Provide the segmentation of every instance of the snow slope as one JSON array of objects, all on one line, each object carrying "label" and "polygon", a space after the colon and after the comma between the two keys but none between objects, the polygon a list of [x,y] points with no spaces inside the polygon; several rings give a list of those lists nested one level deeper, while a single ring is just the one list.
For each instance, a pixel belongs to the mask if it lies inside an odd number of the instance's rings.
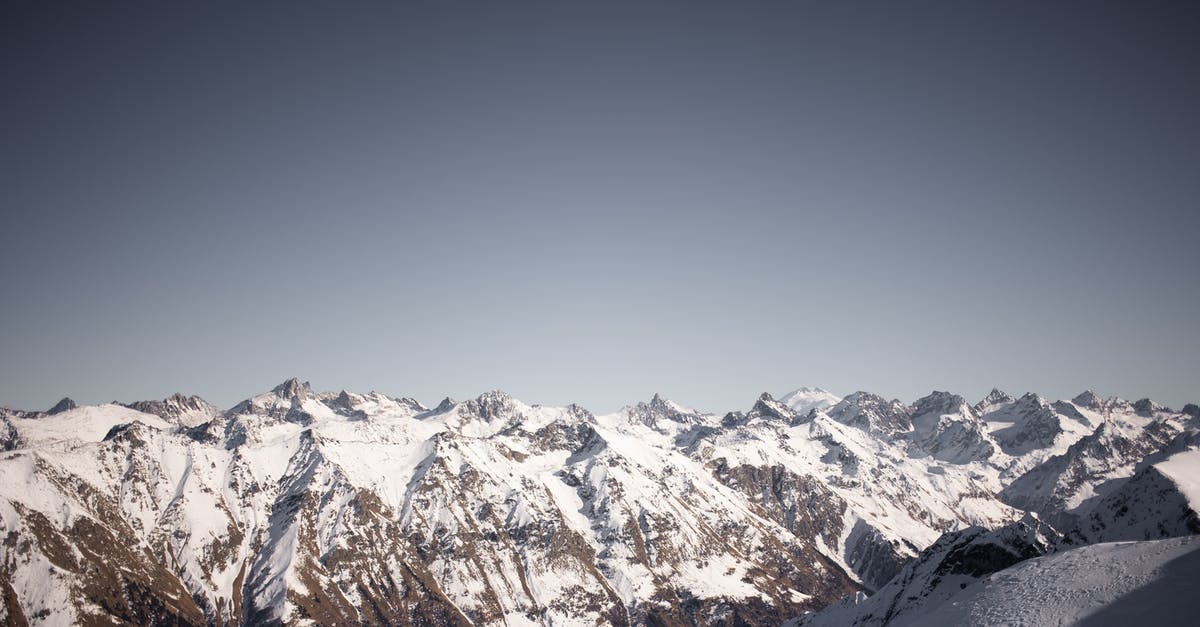
[{"label": "snow slope", "polygon": [[1097,544],[1025,561],[968,587],[913,623],[930,626],[1071,625],[1098,626],[1155,625],[1181,625],[1196,621],[1196,601],[1200,592],[1200,536],[1189,536],[1155,541]]}]

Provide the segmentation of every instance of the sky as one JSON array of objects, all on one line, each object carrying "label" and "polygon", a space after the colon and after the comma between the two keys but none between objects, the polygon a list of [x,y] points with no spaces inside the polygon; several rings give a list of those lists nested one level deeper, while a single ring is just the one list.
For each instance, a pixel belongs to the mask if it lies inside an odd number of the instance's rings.
[{"label": "sky", "polygon": [[1200,36],[1200,4],[1171,2],[1067,3],[720,2],[106,3],[14,0],[0,12],[0,406],[44,409],[65,395],[86,403],[198,394],[225,408],[294,375],[324,390],[378,391],[430,403],[500,388],[525,401],[611,411],[658,393],[709,412],[748,408],[760,393],[817,385],[842,395],[859,389],[911,401],[937,388],[976,400],[993,387],[1068,399],[1084,389],[1178,406],[1200,400]]}]

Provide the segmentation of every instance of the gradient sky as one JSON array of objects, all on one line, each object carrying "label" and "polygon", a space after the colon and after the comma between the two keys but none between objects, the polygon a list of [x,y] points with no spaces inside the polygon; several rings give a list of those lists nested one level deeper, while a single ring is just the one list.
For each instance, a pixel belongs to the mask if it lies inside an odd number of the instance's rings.
[{"label": "gradient sky", "polygon": [[746,409],[759,393],[815,384],[844,395],[859,388],[908,401],[939,388],[978,398],[992,387],[1069,398],[1083,389],[1180,405],[1200,399],[1200,4],[1155,2],[842,3],[269,3],[11,1],[0,8],[0,405],[44,409],[65,394],[85,403],[197,393],[224,407],[295,375],[322,389],[378,390],[431,403],[499,387],[527,401],[611,410],[659,393],[705,410]]}]

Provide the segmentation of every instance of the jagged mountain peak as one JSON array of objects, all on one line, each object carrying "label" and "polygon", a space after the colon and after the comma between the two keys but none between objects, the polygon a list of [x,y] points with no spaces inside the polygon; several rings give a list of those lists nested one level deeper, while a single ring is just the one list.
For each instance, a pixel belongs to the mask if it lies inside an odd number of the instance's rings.
[{"label": "jagged mountain peak", "polygon": [[434,409],[430,410],[430,414],[444,414],[454,409],[458,405],[458,401],[450,397],[445,397]]},{"label": "jagged mountain peak", "polygon": [[485,422],[504,421],[512,419],[520,410],[519,403],[503,390],[490,390],[471,400],[457,406],[460,415],[469,415],[480,419]]},{"label": "jagged mountain peak", "polygon": [[997,388],[993,387],[991,391],[973,407],[977,414],[984,414],[994,410],[1003,405],[1014,402],[1015,399],[1007,393]]},{"label": "jagged mountain peak", "polygon": [[959,395],[941,391],[936,391],[915,402],[912,415],[913,437],[910,443],[910,451],[930,455],[939,460],[959,464],[985,460],[993,454],[996,448],[988,434],[986,425],[971,406]]},{"label": "jagged mountain peak", "polygon": [[868,431],[890,435],[911,430],[912,408],[895,399],[890,401],[878,395],[863,391],[857,391],[845,397],[828,410],[827,415],[835,421]]},{"label": "jagged mountain peak", "polygon": [[302,401],[312,394],[312,389],[309,382],[301,382],[296,376],[288,379],[276,386],[271,390],[275,395],[285,399],[295,398]]},{"label": "jagged mountain peak", "polygon": [[1093,390],[1088,389],[1073,398],[1072,402],[1078,406],[1094,410],[1101,408],[1103,401]]},{"label": "jagged mountain peak", "polygon": [[993,387],[989,393],[982,401],[983,402],[999,403],[1002,402],[1010,402],[1014,400],[1012,396],[996,387]]},{"label": "jagged mountain peak", "polygon": [[628,414],[630,420],[653,428],[665,426],[659,421],[665,420],[674,423],[690,424],[700,419],[695,411],[678,404],[664,397],[656,392],[649,401],[640,402],[633,406],[625,408],[623,412]]},{"label": "jagged mountain peak", "polygon": [[149,414],[155,415],[170,422],[189,427],[195,426],[213,419],[221,415],[220,409],[198,396],[194,395],[188,396],[177,392],[161,400],[150,400],[138,401],[121,405],[125,407]]},{"label": "jagged mountain peak", "polygon": [[1140,415],[1151,417],[1160,412],[1169,412],[1170,409],[1148,398],[1143,398],[1136,401],[1132,404],[1133,409]]},{"label": "jagged mountain peak", "polygon": [[64,397],[45,413],[50,415],[54,415],[78,408],[77,402],[68,397]]},{"label": "jagged mountain peak", "polygon": [[1015,401],[1016,403],[1031,406],[1043,406],[1047,405],[1047,401],[1037,393],[1029,392],[1024,394]]},{"label": "jagged mountain peak", "polygon": [[787,405],[775,399],[771,394],[765,392],[760,395],[750,412],[750,417],[758,417],[769,419],[781,420],[786,422],[790,422],[796,418],[796,413]]},{"label": "jagged mountain peak", "polygon": [[943,414],[961,413],[965,415],[973,415],[974,411],[964,398],[960,395],[945,391],[936,390],[914,402],[913,412],[914,416],[939,412]]}]

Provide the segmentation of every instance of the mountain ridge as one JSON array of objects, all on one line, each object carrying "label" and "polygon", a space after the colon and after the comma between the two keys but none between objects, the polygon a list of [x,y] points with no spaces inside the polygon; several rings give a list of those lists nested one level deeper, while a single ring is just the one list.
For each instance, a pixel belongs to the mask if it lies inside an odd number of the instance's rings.
[{"label": "mountain ridge", "polygon": [[[1146,464],[1196,449],[1197,417],[1150,403],[1077,398],[1078,402],[993,394],[974,405],[949,392],[935,392],[910,405],[861,392],[803,412],[765,392],[744,412],[708,415],[657,395],[611,414],[596,415],[579,406],[532,406],[498,390],[433,407],[377,393],[319,392],[295,378],[220,411],[197,397],[75,407],[55,413],[0,410],[0,530],[15,540],[0,548],[11,593],[4,591],[4,617],[41,615],[65,623],[109,617],[215,624],[373,622],[549,624],[601,618],[612,624],[771,624],[831,605],[846,594],[880,591],[943,535],[973,528],[996,530],[1023,520],[1035,504],[1044,519],[1062,525],[1092,523],[1110,530],[1121,486],[1146,474]],[[110,572],[111,588],[88,587],[88,564],[58,557],[65,547],[85,547],[81,534],[98,526],[139,552],[143,576]],[[1194,493],[1151,472],[1165,506],[1179,520],[1170,533],[1191,531]],[[120,587],[137,586],[140,601],[118,607],[103,599]],[[1065,481],[1081,459],[1099,472]],[[53,577],[37,576],[39,565],[53,565]],[[1111,455],[1097,442],[1121,442]]]}]

